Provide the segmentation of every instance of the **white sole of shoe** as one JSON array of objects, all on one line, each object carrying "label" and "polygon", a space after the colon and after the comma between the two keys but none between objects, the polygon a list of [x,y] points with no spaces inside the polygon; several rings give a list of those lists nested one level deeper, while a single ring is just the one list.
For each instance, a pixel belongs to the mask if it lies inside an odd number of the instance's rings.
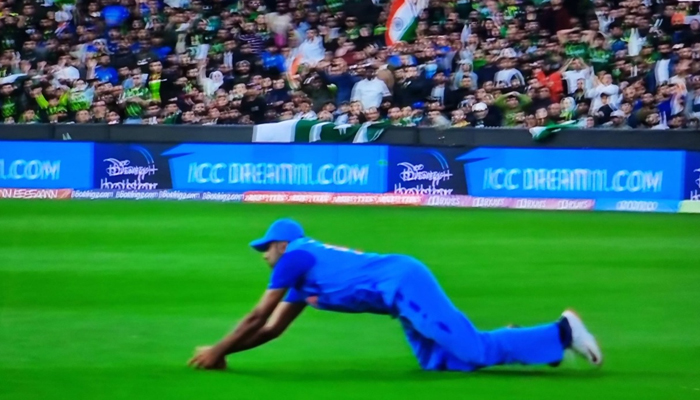
[{"label": "white sole of shoe", "polygon": [[561,315],[568,320],[572,333],[572,343],[571,348],[578,353],[587,358],[590,363],[598,367],[602,365],[603,361],[603,357],[602,352],[595,338],[588,330],[579,315],[574,310],[567,310]]}]

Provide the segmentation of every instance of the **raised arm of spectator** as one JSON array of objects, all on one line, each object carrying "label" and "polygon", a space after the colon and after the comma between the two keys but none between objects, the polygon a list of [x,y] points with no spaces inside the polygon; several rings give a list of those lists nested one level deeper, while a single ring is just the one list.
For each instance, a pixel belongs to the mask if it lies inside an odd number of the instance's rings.
[{"label": "raised arm of spectator", "polygon": [[520,106],[525,107],[529,105],[533,102],[532,98],[526,94],[521,94],[517,92],[512,92],[511,95],[517,95]]},{"label": "raised arm of spectator", "polygon": [[140,18],[142,18],[142,12],[140,4],[145,3],[147,2],[143,0],[136,0],[136,6],[131,8],[131,9],[134,14]]},{"label": "raised arm of spectator", "polygon": [[382,81],[382,90],[383,102],[391,100],[392,94],[385,82],[383,80],[379,80],[381,83]]},{"label": "raised arm of spectator", "polygon": [[563,45],[567,43],[568,41],[568,37],[567,37],[570,33],[574,31],[574,29],[564,29],[566,30],[561,30],[557,31],[557,38],[559,42]]},{"label": "raised arm of spectator", "polygon": [[328,68],[315,68],[315,70],[318,74],[321,80],[325,83],[335,84],[339,81],[341,76],[345,74],[346,73],[343,73],[339,75],[332,75],[326,72]]},{"label": "raised arm of spectator", "polygon": [[588,71],[589,74],[593,72],[593,70],[591,66],[587,64],[583,58],[579,58],[579,61],[583,67],[583,69]]},{"label": "raised arm of spectator", "polygon": [[503,94],[499,96],[494,100],[494,105],[501,109],[507,109],[507,106],[506,101],[508,97],[508,94]]},{"label": "raised arm of spectator", "polygon": [[11,74],[18,74],[22,73],[20,66],[21,58],[20,53],[16,52],[12,54],[11,64],[11,68],[10,70]]},{"label": "raised arm of spectator", "polygon": [[188,36],[184,33],[179,33],[178,36],[177,42],[175,48],[177,54],[182,54],[186,52],[186,38]]},{"label": "raised arm of spectator", "polygon": [[586,91],[586,97],[590,99],[593,99],[599,96],[602,92],[601,93],[601,88],[600,86],[601,84],[597,77],[594,74],[593,80],[594,78],[594,86]]},{"label": "raised arm of spectator", "polygon": [[122,91],[117,101],[117,105],[122,108],[125,108],[126,106],[127,95],[126,94],[127,90],[122,90]]},{"label": "raised arm of spectator", "polygon": [[521,84],[523,86],[527,84],[527,82],[524,77],[522,73],[518,70],[516,68],[515,75],[519,80]]},{"label": "raised arm of spectator", "polygon": [[70,95],[70,91],[68,90],[66,90],[61,96],[59,99],[59,104],[65,107],[68,107],[69,105]]},{"label": "raised arm of spectator", "polygon": [[685,105],[684,112],[685,116],[689,119],[693,118],[693,105],[695,104],[695,100],[699,95],[697,91],[691,90],[686,93],[685,98]]},{"label": "raised arm of spectator", "polygon": [[360,100],[360,96],[358,86],[359,82],[356,82],[353,86],[351,92],[351,101],[358,101]]},{"label": "raised arm of spectator", "polygon": [[94,84],[92,84],[84,91],[84,95],[86,99],[86,101],[90,103],[90,105],[92,105],[94,98],[95,91],[95,87]]},{"label": "raised arm of spectator", "polygon": [[609,25],[616,20],[608,15],[603,15],[603,13],[599,11],[595,11],[597,12],[595,13],[599,23],[600,31],[603,33],[607,33],[609,30]]},{"label": "raised arm of spectator", "polygon": [[586,30],[582,32],[582,41],[589,44],[589,46],[593,46],[597,33],[598,35],[598,32],[593,30]]},{"label": "raised arm of spectator", "polygon": [[86,80],[94,80],[96,76],[96,71],[97,61],[94,59],[88,59],[86,62]]},{"label": "raised arm of spectator", "polygon": [[206,66],[208,62],[208,59],[204,58],[205,59],[200,60],[198,64],[198,83],[200,86],[200,88],[204,89],[204,85],[205,85],[207,81],[206,72]]},{"label": "raised arm of spectator", "polygon": [[36,95],[35,100],[37,104],[42,110],[48,108],[49,104],[42,92],[40,92]]},{"label": "raised arm of spectator", "polygon": [[566,63],[560,68],[559,72],[562,74],[564,74],[569,68],[573,61],[573,59],[568,59]]}]

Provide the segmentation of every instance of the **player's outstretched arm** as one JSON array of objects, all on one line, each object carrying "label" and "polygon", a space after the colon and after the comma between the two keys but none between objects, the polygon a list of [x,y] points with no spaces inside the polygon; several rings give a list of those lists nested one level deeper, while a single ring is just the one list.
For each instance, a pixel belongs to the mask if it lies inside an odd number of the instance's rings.
[{"label": "player's outstretched arm", "polygon": [[305,309],[306,303],[298,303],[282,302],[277,307],[267,322],[265,326],[252,335],[249,339],[229,350],[228,354],[236,353],[254,348],[264,344],[280,336],[301,313]]},{"label": "player's outstretched arm", "polygon": [[219,343],[212,347],[199,352],[190,360],[189,365],[206,369],[221,368],[225,355],[229,354],[232,350],[251,339],[253,335],[264,327],[270,317],[282,300],[287,290],[288,289],[272,289],[266,290],[262,298],[249,314],[241,321],[234,331],[222,339]]}]

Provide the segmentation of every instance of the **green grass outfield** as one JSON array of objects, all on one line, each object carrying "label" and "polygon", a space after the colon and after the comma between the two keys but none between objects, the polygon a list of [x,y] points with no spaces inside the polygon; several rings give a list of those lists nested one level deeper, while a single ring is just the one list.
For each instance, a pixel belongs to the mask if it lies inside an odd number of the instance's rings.
[{"label": "green grass outfield", "polygon": [[[680,215],[449,209],[255,205],[186,202],[80,201],[1,201],[0,206],[0,399],[256,399],[591,399],[700,399],[700,216]],[[185,366],[195,346],[215,342],[259,299],[270,273],[256,253],[247,247],[248,241],[262,234],[273,218],[290,215],[303,223],[311,237],[368,251],[408,253],[429,264],[455,303],[480,327],[489,330],[509,323],[530,324],[554,320],[565,307],[573,306],[598,336],[607,360],[602,370],[592,370],[582,359],[570,359],[561,367],[501,367],[470,374],[420,372],[397,322],[382,316],[337,314],[308,309],[281,339],[259,349],[229,357],[230,372],[192,371]]]}]

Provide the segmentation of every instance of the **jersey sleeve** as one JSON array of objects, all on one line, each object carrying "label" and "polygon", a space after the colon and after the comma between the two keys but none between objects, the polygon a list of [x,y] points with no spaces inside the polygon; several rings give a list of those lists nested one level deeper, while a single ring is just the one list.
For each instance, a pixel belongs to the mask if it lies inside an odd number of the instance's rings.
[{"label": "jersey sleeve", "polygon": [[299,291],[295,289],[290,289],[287,293],[284,299],[284,302],[293,303],[305,303],[306,300],[302,292]]},{"label": "jersey sleeve", "polygon": [[315,257],[309,252],[302,250],[294,250],[283,255],[273,269],[268,289],[274,289],[291,288],[297,285],[303,280],[304,276],[314,265],[316,261]]}]

